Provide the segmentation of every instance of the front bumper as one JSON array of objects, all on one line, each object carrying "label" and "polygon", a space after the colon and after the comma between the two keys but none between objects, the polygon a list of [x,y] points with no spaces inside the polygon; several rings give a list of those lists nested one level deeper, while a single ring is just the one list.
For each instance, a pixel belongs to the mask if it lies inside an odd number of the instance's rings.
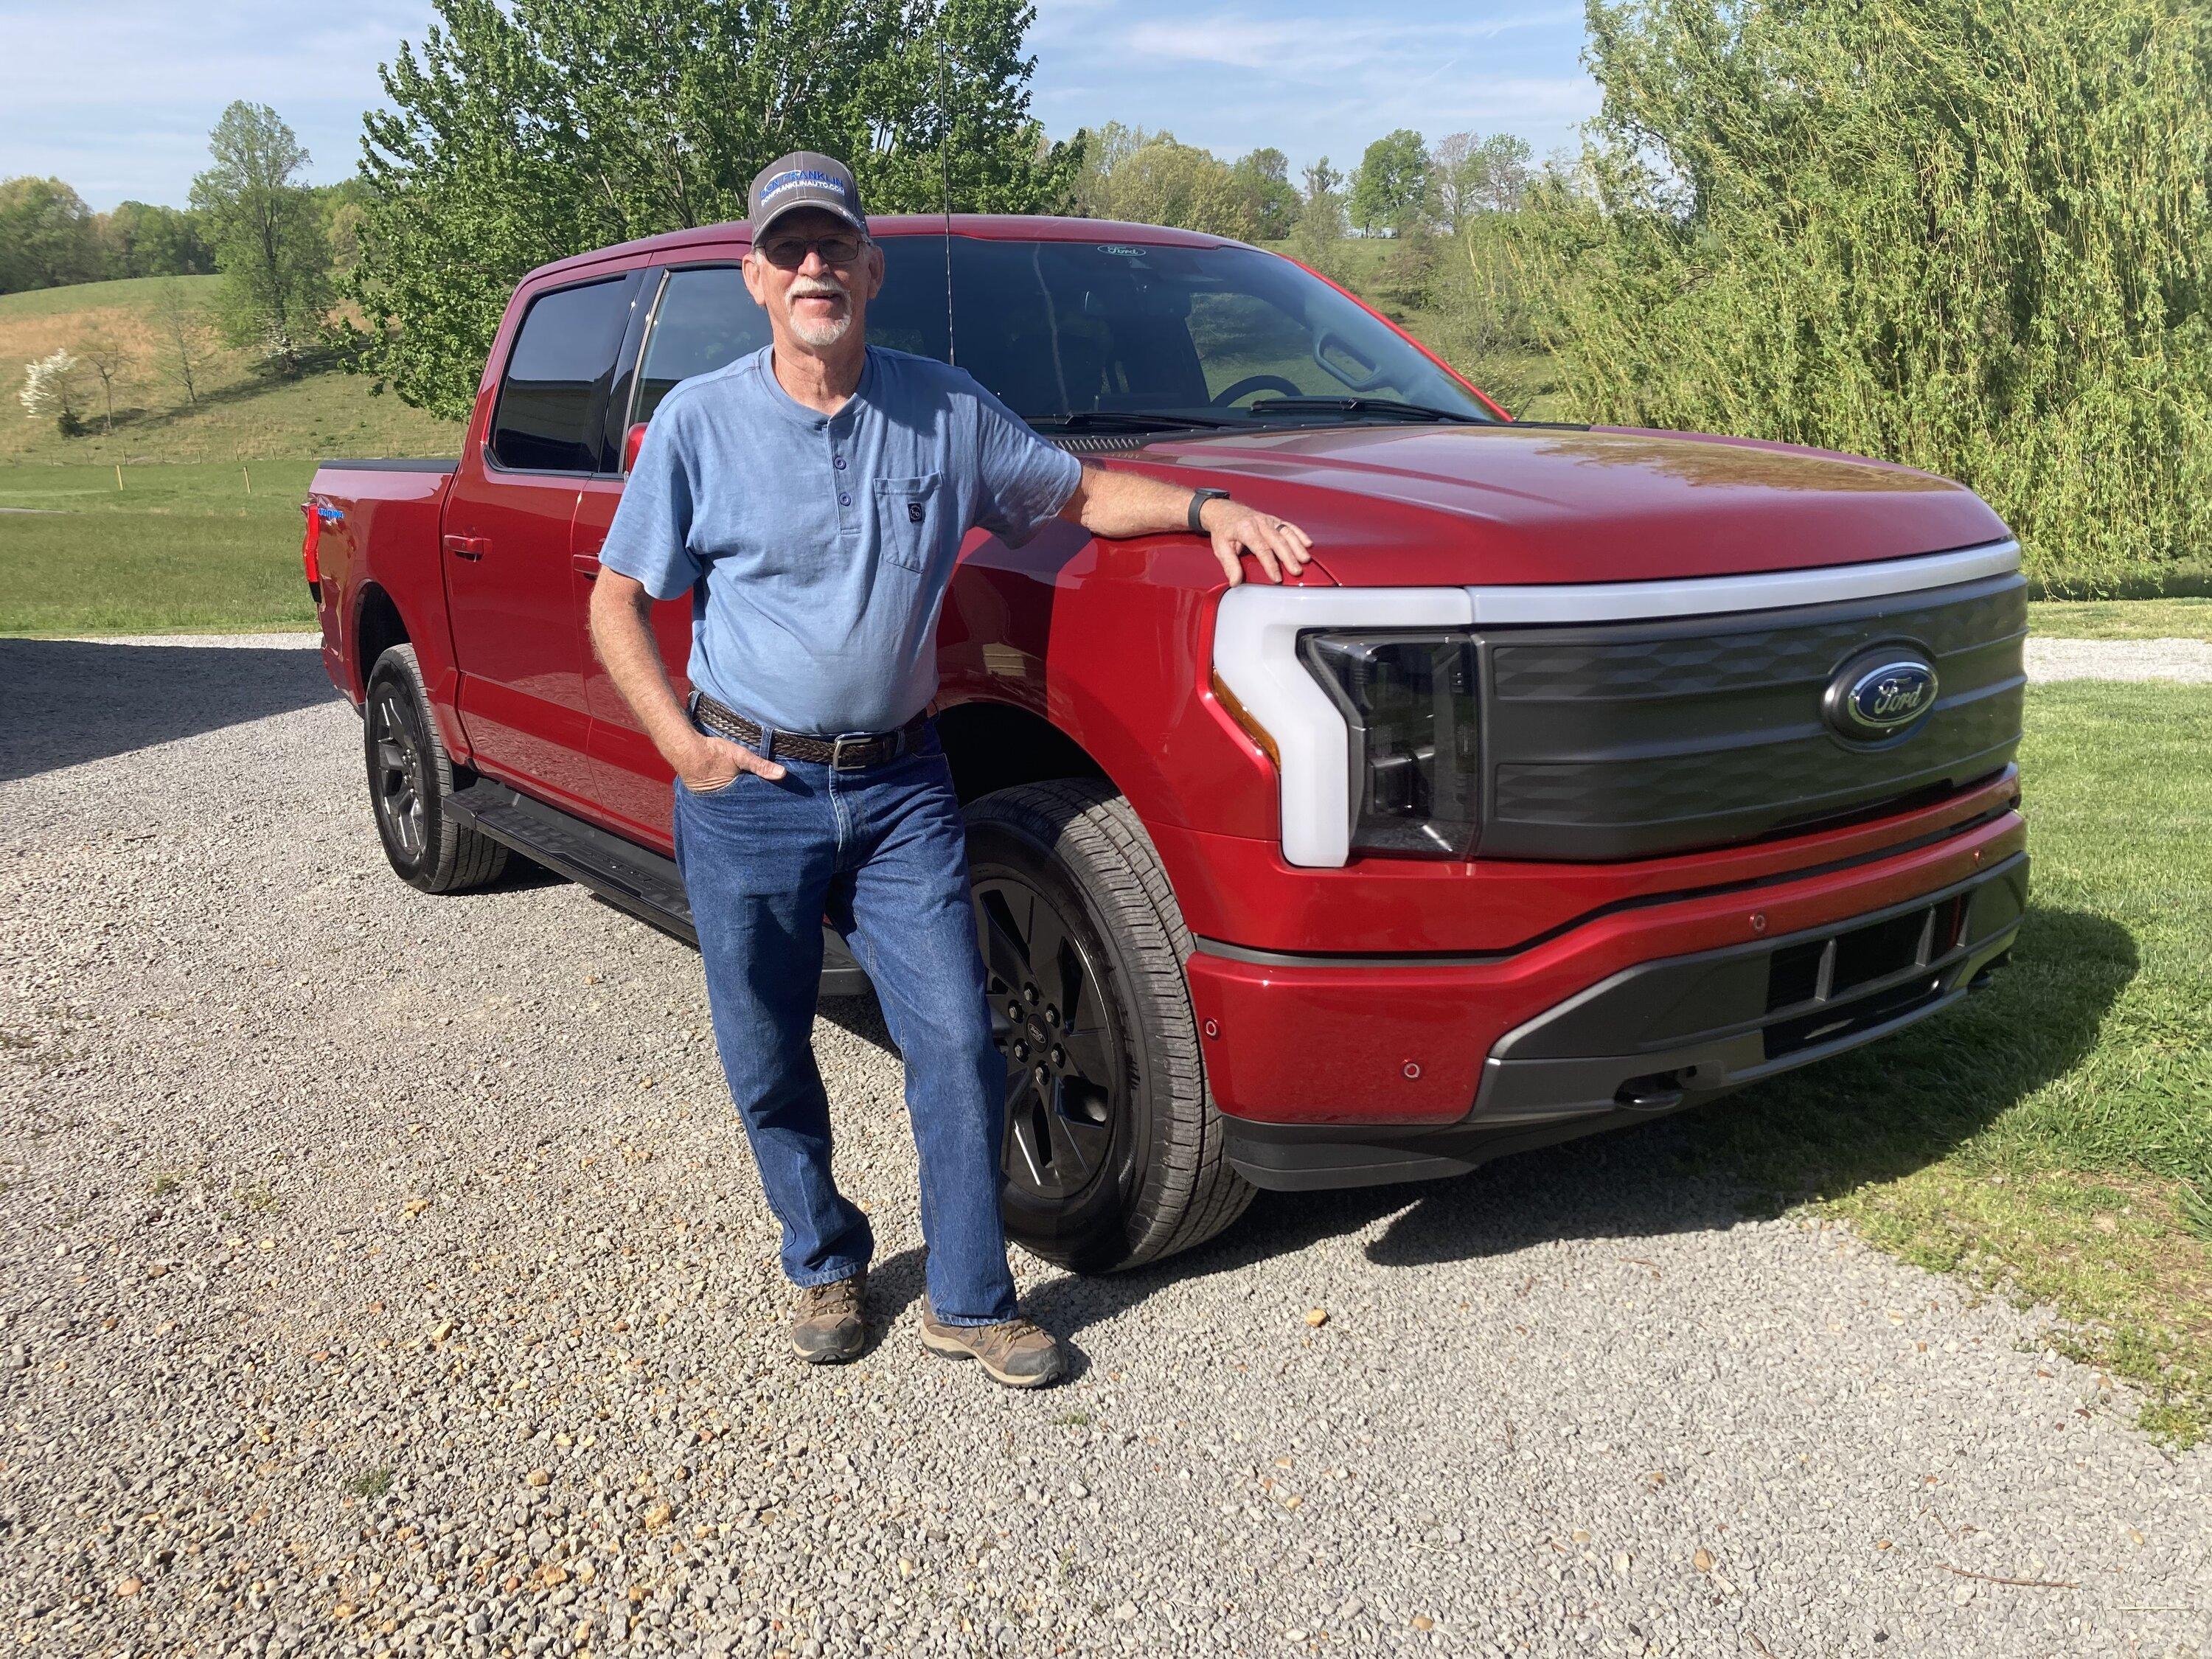
[{"label": "front bumper", "polygon": [[1639,907],[1595,919],[1545,944],[1494,961],[1303,963],[1198,952],[1189,975],[1231,1160],[1254,1184],[1285,1190],[1369,1184],[1459,1174],[1494,1156],[1657,1115],[1872,1041],[1949,1006],[1982,982],[2010,948],[2026,908],[2027,866],[2021,820],[2009,811],[1963,835],[1901,856],[1778,884]]}]

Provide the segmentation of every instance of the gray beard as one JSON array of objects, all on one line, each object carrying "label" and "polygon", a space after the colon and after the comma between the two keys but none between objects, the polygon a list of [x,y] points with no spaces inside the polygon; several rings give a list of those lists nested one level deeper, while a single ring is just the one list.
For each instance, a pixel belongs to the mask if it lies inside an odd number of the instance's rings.
[{"label": "gray beard", "polygon": [[[850,328],[854,314],[849,294],[840,292],[837,296],[845,300],[846,308],[842,316],[831,323],[801,322],[795,310],[791,318],[792,332],[800,342],[812,347],[822,348],[836,344]],[[805,298],[829,297],[819,289],[811,294],[793,295],[793,305]]]},{"label": "gray beard", "polygon": [[791,320],[792,333],[801,342],[810,346],[819,348],[833,345],[842,339],[852,326],[853,316],[849,308],[834,322],[818,324],[802,322],[795,317]]}]

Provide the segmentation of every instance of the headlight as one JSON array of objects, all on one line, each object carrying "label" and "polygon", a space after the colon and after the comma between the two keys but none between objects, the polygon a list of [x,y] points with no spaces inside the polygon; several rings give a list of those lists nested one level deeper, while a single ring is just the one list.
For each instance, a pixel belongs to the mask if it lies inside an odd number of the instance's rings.
[{"label": "headlight", "polygon": [[1299,635],[1298,655],[1342,714],[1349,731],[1352,848],[1375,853],[1455,859],[1467,856],[1477,829],[1479,780],[1475,650],[1471,638],[1458,633],[1306,632]]}]

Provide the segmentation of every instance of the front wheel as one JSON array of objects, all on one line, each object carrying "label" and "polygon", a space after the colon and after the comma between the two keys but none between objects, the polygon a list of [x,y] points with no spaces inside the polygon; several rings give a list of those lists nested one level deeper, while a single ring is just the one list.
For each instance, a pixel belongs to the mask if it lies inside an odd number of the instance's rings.
[{"label": "front wheel", "polygon": [[1228,1164],[1219,1120],[1206,1094],[1195,1024],[1182,964],[1193,948],[1171,889],[1138,818],[1121,795],[1093,781],[1060,781],[997,791],[967,808],[970,870],[995,1042],[1006,1060],[1008,1086],[1002,1206],[1008,1236],[1038,1255],[1080,1272],[1138,1267],[1195,1245],[1228,1226],[1250,1202],[1253,1188]]}]

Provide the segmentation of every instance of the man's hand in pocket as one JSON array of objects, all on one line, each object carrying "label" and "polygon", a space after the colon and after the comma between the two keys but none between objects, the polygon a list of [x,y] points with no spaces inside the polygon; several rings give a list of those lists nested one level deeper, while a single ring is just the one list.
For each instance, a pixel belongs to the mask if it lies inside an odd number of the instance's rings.
[{"label": "man's hand in pocket", "polygon": [[786,768],[741,745],[724,739],[702,735],[678,772],[686,787],[695,794],[707,793],[727,787],[742,774],[750,772],[772,781],[784,777]]}]

